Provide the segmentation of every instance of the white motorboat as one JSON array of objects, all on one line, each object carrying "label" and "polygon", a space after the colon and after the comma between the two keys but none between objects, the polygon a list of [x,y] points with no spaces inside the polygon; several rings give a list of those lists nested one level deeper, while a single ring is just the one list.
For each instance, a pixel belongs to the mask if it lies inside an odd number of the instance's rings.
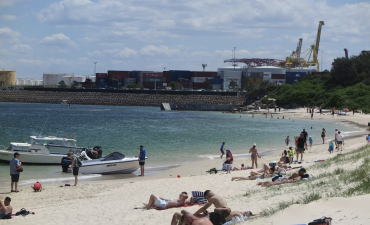
[{"label": "white motorboat", "polygon": [[61,159],[69,153],[67,152],[72,152],[79,155],[84,148],[76,146],[76,140],[71,138],[62,138],[51,136],[46,137],[40,136],[30,136],[30,140],[26,143],[11,142],[9,147],[4,150],[0,150],[0,162],[9,162],[13,157],[15,152],[21,153],[21,160],[23,164],[27,164],[56,165],[61,165]]},{"label": "white motorboat", "polygon": [[139,163],[137,157],[128,157],[118,152],[114,152],[102,158],[98,159],[91,159],[87,156],[85,152],[81,152],[81,158],[87,159],[83,161],[80,167],[79,172],[83,174],[119,174],[117,173],[124,174],[129,174],[134,172],[139,169]]},{"label": "white motorboat", "polygon": [[[46,145],[33,145],[29,146],[29,150],[27,151],[22,151],[4,150],[0,150],[0,162],[8,162],[12,159],[14,158],[14,153],[19,152],[20,156],[19,160],[24,164],[31,164],[52,165],[60,165],[61,163],[61,159],[66,155],[58,154],[50,154],[49,150],[44,146]],[[17,143],[11,143],[12,149],[17,146]]]}]

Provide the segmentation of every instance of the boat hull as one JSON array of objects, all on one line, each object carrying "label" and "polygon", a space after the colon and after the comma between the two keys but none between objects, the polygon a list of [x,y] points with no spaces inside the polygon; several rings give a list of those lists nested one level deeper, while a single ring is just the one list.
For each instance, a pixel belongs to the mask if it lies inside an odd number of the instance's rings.
[{"label": "boat hull", "polygon": [[98,162],[94,160],[83,161],[81,166],[79,170],[80,173],[85,174],[129,174],[134,172],[138,170],[139,168],[139,163],[137,159],[133,160],[124,160],[104,161],[100,161]]},{"label": "boat hull", "polygon": [[[20,152],[20,156],[19,160],[25,165],[60,165],[61,163],[61,159],[66,156],[65,155],[43,154],[32,153],[26,152]],[[0,162],[9,163],[12,158],[13,160],[15,151],[0,150]]]}]

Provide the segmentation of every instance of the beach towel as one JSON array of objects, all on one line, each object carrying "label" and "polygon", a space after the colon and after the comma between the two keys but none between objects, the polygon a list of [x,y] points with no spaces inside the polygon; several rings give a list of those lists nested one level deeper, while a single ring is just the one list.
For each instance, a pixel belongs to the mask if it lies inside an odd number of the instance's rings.
[{"label": "beach towel", "polygon": [[164,210],[172,208],[179,208],[188,207],[196,205],[204,205],[200,203],[195,203],[197,204],[186,204],[182,206],[177,207],[173,207],[165,208],[166,209],[161,208],[153,207],[153,209],[160,210]]},{"label": "beach towel", "polygon": [[208,203],[208,200],[204,198],[204,192],[198,191],[192,191],[193,201],[193,202],[197,204],[198,203],[204,204]]}]

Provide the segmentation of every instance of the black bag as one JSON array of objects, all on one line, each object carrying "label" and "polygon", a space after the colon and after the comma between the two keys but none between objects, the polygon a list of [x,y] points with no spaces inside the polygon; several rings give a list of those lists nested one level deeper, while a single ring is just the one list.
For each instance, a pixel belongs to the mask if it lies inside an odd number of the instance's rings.
[{"label": "black bag", "polygon": [[314,220],[314,221],[309,223],[308,225],[331,225],[331,222],[332,218],[330,217],[324,217],[326,216],[323,217],[319,219]]},{"label": "black bag", "polygon": [[19,172],[23,172],[23,166],[22,165],[18,167],[16,167],[16,171]]},{"label": "black bag", "polygon": [[210,174],[217,174],[217,172],[218,172],[216,168],[213,168],[209,170]]}]

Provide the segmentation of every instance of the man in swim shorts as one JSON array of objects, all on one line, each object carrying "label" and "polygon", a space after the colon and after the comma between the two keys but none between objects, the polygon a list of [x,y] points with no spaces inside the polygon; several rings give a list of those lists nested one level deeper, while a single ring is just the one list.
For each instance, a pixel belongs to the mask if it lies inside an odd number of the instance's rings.
[{"label": "man in swim shorts", "polygon": [[156,207],[159,209],[167,209],[167,208],[183,206],[186,204],[192,203],[190,201],[186,201],[186,200],[188,197],[187,192],[182,192],[177,200],[165,200],[167,199],[160,197],[155,196],[157,195],[152,194],[150,197],[148,204],[147,204],[143,207],[140,208],[144,209],[150,210],[152,207]]},{"label": "man in swim shorts", "polygon": [[[258,153],[255,142],[252,148],[251,148],[249,152],[251,155],[252,167],[255,168],[257,168],[258,167],[257,162],[257,157],[261,158],[260,157],[260,155]],[[255,167],[254,166],[255,163]]]},{"label": "man in swim shorts", "polygon": [[220,159],[221,158],[222,160],[224,153],[225,155],[224,148],[225,142],[223,142],[220,149],[221,153]]}]

